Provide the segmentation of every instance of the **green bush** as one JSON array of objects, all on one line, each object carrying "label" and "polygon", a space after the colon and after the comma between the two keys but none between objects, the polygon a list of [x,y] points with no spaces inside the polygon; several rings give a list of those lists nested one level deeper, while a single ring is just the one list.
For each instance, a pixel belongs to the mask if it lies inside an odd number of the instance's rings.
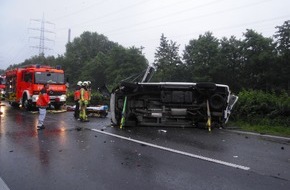
[{"label": "green bush", "polygon": [[[110,100],[109,97],[105,97],[101,94],[99,92],[95,92],[93,93],[92,93],[91,97],[91,101],[89,102],[90,106],[102,105],[106,105],[110,106],[109,105]],[[67,104],[73,105],[74,103],[74,92],[69,92],[67,95]]]},{"label": "green bush", "polygon": [[256,90],[242,90],[238,95],[239,99],[235,108],[234,114],[234,118],[241,120],[247,121],[249,123],[265,125],[280,125],[290,127],[290,97],[285,91],[279,94],[273,93],[275,92],[267,93],[262,91]]},{"label": "green bush", "polygon": [[72,92],[68,92],[67,95],[66,104],[70,105],[74,104],[74,93]]}]

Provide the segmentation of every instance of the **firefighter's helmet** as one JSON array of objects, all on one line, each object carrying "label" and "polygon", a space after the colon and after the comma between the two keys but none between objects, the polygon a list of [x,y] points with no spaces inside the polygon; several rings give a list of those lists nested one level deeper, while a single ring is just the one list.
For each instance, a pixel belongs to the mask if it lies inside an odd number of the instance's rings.
[{"label": "firefighter's helmet", "polygon": [[77,85],[80,86],[82,85],[82,81],[78,81]]},{"label": "firefighter's helmet", "polygon": [[88,82],[86,81],[85,81],[81,84],[84,86],[88,86]]}]

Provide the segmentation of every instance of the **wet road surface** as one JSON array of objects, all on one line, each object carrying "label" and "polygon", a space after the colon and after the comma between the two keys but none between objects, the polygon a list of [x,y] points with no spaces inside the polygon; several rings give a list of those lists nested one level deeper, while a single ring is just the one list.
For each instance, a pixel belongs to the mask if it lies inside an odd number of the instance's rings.
[{"label": "wet road surface", "polygon": [[216,129],[210,133],[205,130],[190,128],[151,128],[145,127],[120,129],[110,126],[110,117],[104,118],[91,117],[89,122],[84,123],[74,120],[72,112],[54,113],[48,113],[45,122],[46,130],[37,131],[36,127],[38,114],[27,112],[21,109],[14,109],[4,104],[1,108],[0,135],[0,189],[22,190],[31,189],[115,189],[175,189],[290,189],[290,141],[286,139],[272,138],[232,132]]}]

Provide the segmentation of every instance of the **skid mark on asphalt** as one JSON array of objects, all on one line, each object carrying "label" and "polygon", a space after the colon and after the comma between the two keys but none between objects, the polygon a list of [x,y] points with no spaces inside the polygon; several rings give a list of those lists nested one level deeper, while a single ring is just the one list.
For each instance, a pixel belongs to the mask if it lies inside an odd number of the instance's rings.
[{"label": "skid mark on asphalt", "polygon": [[146,145],[152,147],[167,151],[179,154],[206,161],[211,162],[218,164],[227,166],[244,170],[250,170],[250,167],[239,165],[232,163],[227,162],[211,158],[198,155],[173,149],[149,143],[126,137],[110,133],[101,130],[95,129],[90,129],[93,131],[107,135],[122,139],[129,141]]}]

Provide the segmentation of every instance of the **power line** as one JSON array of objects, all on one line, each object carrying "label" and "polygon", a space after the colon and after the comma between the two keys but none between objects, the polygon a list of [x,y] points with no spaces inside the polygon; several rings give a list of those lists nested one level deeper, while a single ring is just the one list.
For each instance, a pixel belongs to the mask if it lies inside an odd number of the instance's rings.
[{"label": "power line", "polygon": [[[264,0],[262,1],[256,2],[241,6],[233,7],[235,8],[225,9],[220,11],[216,11],[212,13],[205,14],[198,16],[193,17],[184,19],[180,19],[173,22],[171,21],[164,23],[160,25],[158,23],[157,27],[161,26],[167,26],[168,24],[184,22],[188,21],[192,21],[193,19],[197,19],[220,14],[227,12],[231,12],[236,10],[244,8],[261,4],[273,0]],[[218,1],[211,1],[213,2],[206,3],[206,4],[195,7],[190,8],[173,13],[165,16],[163,16],[138,23],[131,27],[127,26],[122,27],[109,31],[103,33],[107,33],[112,34],[116,33],[120,34],[120,30],[129,30],[134,27],[148,23],[158,20],[164,19],[164,18],[178,14],[187,11],[191,11],[194,9],[195,9],[206,6],[211,5],[214,3],[220,2]],[[152,27],[147,27],[143,29],[147,29]],[[156,26],[157,25],[153,26],[156,27]]]},{"label": "power line", "polygon": [[[165,5],[162,5],[162,7],[158,7],[153,9],[149,11],[138,12],[138,16],[139,15],[145,14],[148,15],[148,13],[157,12],[155,11],[160,11],[160,9],[164,10],[166,8],[174,6],[177,4],[179,5],[183,3],[188,3],[188,0],[185,0],[181,1]],[[123,17],[118,17],[118,19],[112,19],[104,21],[98,22],[96,23],[103,26],[106,24],[110,24],[115,21],[121,20],[125,20],[126,18],[130,18],[133,16],[131,15]],[[216,1],[212,2],[198,6],[197,6],[192,9],[195,9],[210,5],[216,2],[219,2],[223,0],[214,0]],[[105,14],[105,16],[96,18],[89,21],[84,22],[74,25],[75,26],[84,24],[88,23],[93,22],[101,18],[107,17],[106,16]],[[131,7],[132,6],[128,6],[123,9],[119,10],[116,12],[113,13],[115,14],[124,10]],[[150,1],[145,1],[147,2],[143,2],[132,5],[133,6],[139,5],[140,4],[147,3]],[[179,11],[178,13],[183,13],[187,11],[181,10],[183,11]],[[113,14],[108,14],[107,16],[110,15],[110,16]],[[154,20],[155,22],[155,19],[151,19]],[[190,10],[192,10],[191,8]],[[134,16],[136,16],[135,14]],[[167,17],[166,15],[165,17]]]},{"label": "power line", "polygon": [[109,1],[107,0],[103,0],[103,1],[95,3],[89,6],[82,9],[76,11],[69,14],[64,15],[54,19],[52,20],[56,20],[58,21],[67,17],[78,14],[86,10],[93,8],[94,6],[104,4],[102,3]]},{"label": "power line", "polygon": [[[94,21],[98,20],[111,16],[124,11],[135,6],[141,5],[142,4],[150,2],[148,1],[153,1],[151,0],[147,0],[145,1],[137,2],[137,3],[129,5],[120,9],[116,11],[111,12],[102,16],[98,17],[88,20],[87,21],[72,25],[71,27],[79,26],[82,25],[87,24],[92,22],[96,22]],[[61,28],[58,30],[65,30],[63,29],[67,30],[67,28]]]},{"label": "power line", "polygon": [[[216,28],[211,29],[210,31],[219,31],[230,30],[235,28],[239,28],[256,24],[264,23],[273,21],[282,19],[289,18],[290,17],[290,13],[289,15],[285,15],[280,17],[277,17],[266,19],[254,21],[240,24],[228,26]],[[191,36],[195,34],[200,34],[206,31],[197,31],[183,34],[170,36],[170,38],[178,38],[182,37]],[[154,41],[159,40],[160,37],[158,35],[158,38],[146,39],[147,40],[134,41],[128,42],[131,43],[141,43],[150,41]],[[140,29],[140,31],[143,31],[145,29]],[[162,26],[160,25],[159,25],[160,27]],[[151,27],[150,29],[152,29]]]}]

